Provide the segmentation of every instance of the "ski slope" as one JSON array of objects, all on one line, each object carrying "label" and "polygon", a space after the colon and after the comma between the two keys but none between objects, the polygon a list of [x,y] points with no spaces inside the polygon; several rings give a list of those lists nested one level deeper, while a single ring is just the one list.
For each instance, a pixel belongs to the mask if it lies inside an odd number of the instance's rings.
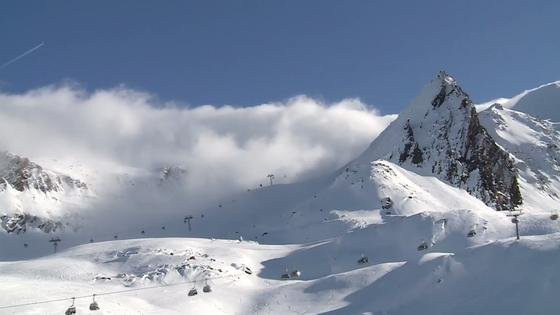
[{"label": "ski slope", "polygon": [[[197,238],[156,238],[104,241],[65,249],[56,254],[27,260],[0,263],[0,307],[77,296],[76,304],[79,313],[86,313],[92,294],[96,294],[101,314],[182,314],[187,310],[195,313],[216,314],[471,314],[475,312],[497,314],[526,314],[519,310],[532,310],[531,314],[548,314],[552,310],[541,306],[551,302],[559,282],[554,280],[560,276],[553,263],[558,257],[560,221],[550,219],[550,213],[532,211],[520,216],[521,241],[515,241],[515,228],[506,213],[497,212],[463,190],[448,185],[433,177],[421,176],[386,161],[377,161],[363,189],[356,186],[343,170],[320,194],[308,189],[309,196],[300,200],[295,214],[269,214],[269,227],[276,221],[277,228],[259,239],[264,243],[248,240],[252,226],[244,230],[226,216],[216,229],[222,229],[231,223],[242,232],[246,240]],[[0,314],[62,314],[72,301],[67,299],[59,302],[0,309]],[[271,201],[285,196],[287,187],[267,188],[266,198]],[[349,207],[319,211],[315,208],[331,204],[336,200]],[[287,271],[301,271],[300,279],[280,280],[281,275]],[[383,209],[380,196],[391,195],[394,201],[391,209]],[[209,293],[201,292],[207,278],[213,290]],[[194,285],[200,293],[192,298],[186,295]],[[290,240],[306,238],[312,241],[288,244]],[[366,265],[357,262],[364,256],[368,258]],[[518,297],[531,295],[529,301]],[[425,242],[427,249],[417,250]],[[244,273],[247,266],[253,274]],[[379,207],[363,208],[367,204]],[[264,209],[254,209],[254,215]]]},{"label": "ski slope", "polygon": [[[29,260],[0,263],[0,307],[77,296],[76,305],[79,314],[87,313],[92,294],[98,294],[96,300],[100,306],[99,314],[183,314],[187,312],[209,314],[366,314],[551,314],[555,308],[555,293],[560,288],[559,273],[554,263],[559,257],[560,232],[528,236],[558,229],[559,224],[542,217],[522,218],[522,239],[518,241],[495,230],[502,224],[501,230],[513,233],[513,226],[506,217],[497,217],[487,222],[467,211],[458,210],[444,214],[418,214],[410,216],[388,216],[382,221],[355,229],[341,236],[316,243],[296,245],[265,245],[247,241],[170,238],[111,241],[78,246],[53,255]],[[0,314],[61,314],[72,302],[68,299],[57,302],[0,309]],[[301,270],[301,279],[279,280],[286,270]],[[480,220],[479,233],[470,239],[465,234],[475,220]],[[425,238],[431,246],[426,251],[418,251],[416,247]],[[357,263],[363,253],[370,259],[365,265]],[[195,286],[199,295],[190,297],[186,294]],[[202,288],[208,282],[213,292],[203,293]],[[244,273],[244,267],[249,267],[253,274]],[[369,216],[377,216],[376,211],[370,211]],[[442,224],[441,215],[448,220]]]}]

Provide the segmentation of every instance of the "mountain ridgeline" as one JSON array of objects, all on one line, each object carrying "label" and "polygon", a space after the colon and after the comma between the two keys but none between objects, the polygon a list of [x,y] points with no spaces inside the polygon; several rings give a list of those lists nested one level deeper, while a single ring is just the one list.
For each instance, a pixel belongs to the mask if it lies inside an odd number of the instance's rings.
[{"label": "mountain ridgeline", "polygon": [[[557,104],[556,92],[560,83],[551,84],[525,92],[501,105],[475,105],[469,96],[449,74],[440,71],[410,104],[369,146],[362,154],[337,171],[309,181],[261,188],[236,195],[216,206],[204,205],[188,211],[197,211],[197,236],[213,236],[216,230],[230,238],[229,232],[270,238],[271,231],[283,229],[277,217],[291,219],[298,215],[298,224],[318,221],[330,223],[329,213],[341,210],[369,210],[384,209],[383,213],[406,216],[425,211],[436,210],[480,208],[498,210],[555,211],[560,197],[560,124],[552,118],[539,118],[515,109],[516,103],[531,105],[537,94],[538,104]],[[70,169],[64,174],[65,167],[57,164],[41,165],[23,157],[5,152],[0,154],[0,227],[11,235],[35,229],[49,233],[72,229],[73,224],[66,219],[72,217],[79,221],[82,208],[96,214],[98,204],[108,209],[134,209],[142,212],[142,216],[134,216],[140,226],[160,219],[155,209],[164,208],[168,211],[163,221],[185,218],[185,179],[189,174],[188,170],[178,166],[168,166],[155,170],[139,170],[129,174],[117,171],[97,172],[93,166],[85,176]],[[277,233],[276,240],[295,242],[301,241],[292,232]],[[325,229],[323,234],[309,232],[305,241],[333,236]],[[101,189],[99,183],[116,189]],[[229,222],[221,227],[217,222]],[[131,224],[127,222],[114,225]]]},{"label": "mountain ridgeline", "polygon": [[464,92],[454,79],[444,72],[440,72],[437,76],[412,103],[371,145],[358,161],[362,163],[379,159],[389,160],[409,170],[425,176],[433,175],[452,185],[463,189],[497,210],[511,210],[522,204],[522,198],[518,183],[517,172],[512,157],[499,146],[480,123],[476,109],[468,94]]}]

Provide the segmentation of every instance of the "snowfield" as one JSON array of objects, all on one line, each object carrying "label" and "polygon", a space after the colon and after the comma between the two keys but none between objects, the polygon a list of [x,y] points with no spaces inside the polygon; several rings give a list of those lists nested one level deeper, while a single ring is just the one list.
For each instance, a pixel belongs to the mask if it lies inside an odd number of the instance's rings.
[{"label": "snowfield", "polygon": [[[63,314],[73,302],[78,314],[367,314],[371,315],[522,314],[557,314],[556,296],[560,289],[560,217],[560,132],[553,113],[546,117],[549,102],[556,102],[557,83],[546,85],[511,98],[475,106],[453,78],[442,71],[362,154],[334,172],[307,181],[258,187],[215,201],[215,205],[185,209],[180,206],[185,199],[178,187],[186,172],[180,168],[166,168],[158,172],[137,170],[111,175],[124,185],[118,191],[104,191],[90,169],[84,185],[77,190],[66,184],[56,186],[57,178],[68,178],[60,164],[42,162],[35,164],[12,158],[0,173],[6,175],[0,193],[0,287],[0,314]],[[75,204],[77,211],[69,216],[58,216],[50,209]],[[94,294],[100,310],[88,310]],[[538,115],[520,110],[524,108],[541,109]],[[112,210],[96,212],[96,206]],[[521,238],[517,240],[515,218]]]},{"label": "snowfield", "polygon": [[[523,238],[518,242],[511,236],[495,240],[496,232],[484,229],[484,220],[474,217],[466,223],[462,220],[474,215],[465,211],[454,211],[445,215],[445,223],[437,216],[422,213],[406,217],[387,217],[381,222],[356,229],[344,235],[318,243],[299,245],[266,245],[245,241],[174,238],[120,240],[78,246],[53,255],[29,260],[0,263],[0,305],[4,306],[75,297],[78,314],[87,313],[94,293],[102,314],[183,314],[187,313],[220,314],[509,314],[553,314],[556,308],[553,302],[560,287],[560,274],[555,262],[559,260],[560,232],[526,236],[560,228],[546,217],[533,217],[522,228]],[[0,309],[0,314],[62,314],[72,302],[68,299],[56,302]],[[513,234],[513,226],[507,217],[497,217],[493,220],[501,221],[505,234]],[[300,279],[280,280],[281,275],[296,269],[302,272]],[[466,235],[474,220],[480,220],[479,234],[471,238]],[[416,250],[423,238],[431,246],[425,251]],[[211,293],[201,292],[207,282],[211,287]],[[187,296],[194,286],[198,291],[197,296]],[[367,263],[358,263],[362,254],[369,258]],[[495,228],[497,224],[486,222],[487,226]],[[377,216],[374,210],[369,212],[371,217]],[[244,269],[248,267],[252,274],[247,274]],[[539,226],[540,221],[549,227]]]}]

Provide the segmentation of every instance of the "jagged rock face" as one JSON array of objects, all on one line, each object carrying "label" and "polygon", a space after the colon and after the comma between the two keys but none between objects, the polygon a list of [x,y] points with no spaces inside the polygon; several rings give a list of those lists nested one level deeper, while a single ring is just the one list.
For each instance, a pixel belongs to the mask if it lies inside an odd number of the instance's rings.
[{"label": "jagged rock face", "polygon": [[462,188],[498,210],[510,210],[521,204],[522,200],[517,181],[517,173],[510,155],[500,147],[481,125],[475,108],[470,98],[448,74],[441,72],[423,91],[420,95],[372,144],[359,160],[387,159],[421,175],[433,175],[457,187]]},{"label": "jagged rock face", "polygon": [[479,113],[480,122],[497,142],[499,146],[511,153],[514,157],[515,166],[519,173],[520,184],[526,207],[537,204],[540,209],[556,209],[560,198],[560,124],[547,120],[542,120],[522,112],[511,110],[497,104]]},{"label": "jagged rock face", "polygon": [[44,170],[41,166],[34,163],[28,159],[5,152],[0,154],[0,189],[5,187],[8,184],[18,191],[22,192],[26,190],[33,189],[38,190],[44,193],[51,192],[56,192],[63,191],[65,187],[83,189],[87,188],[86,184],[79,181],[68,176]]},{"label": "jagged rock face", "polygon": [[26,158],[5,152],[0,152],[0,229],[10,233],[20,234],[32,229],[39,230],[46,233],[51,233],[63,228],[63,224],[57,219],[52,219],[59,208],[64,206],[65,202],[70,200],[74,201],[87,191],[86,184],[74,178],[44,168]]},{"label": "jagged rock face", "polygon": [[13,233],[18,234],[25,233],[29,227],[30,228],[38,229],[46,233],[54,232],[63,228],[63,224],[60,222],[46,219],[35,216],[18,213],[19,214],[9,215],[11,216],[5,215],[0,216],[0,227],[8,233]]}]

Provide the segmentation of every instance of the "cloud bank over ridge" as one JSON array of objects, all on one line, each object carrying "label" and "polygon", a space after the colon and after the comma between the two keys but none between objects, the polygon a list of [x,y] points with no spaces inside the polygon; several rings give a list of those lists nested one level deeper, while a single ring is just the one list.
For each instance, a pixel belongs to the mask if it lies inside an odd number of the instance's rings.
[{"label": "cloud bank over ridge", "polygon": [[21,94],[0,93],[0,149],[35,159],[77,160],[86,164],[111,165],[118,169],[152,169],[166,165],[178,165],[188,170],[188,187],[195,192],[213,188],[228,192],[267,182],[266,175],[273,172],[279,182],[290,182],[335,169],[360,153],[396,117],[392,115],[383,116],[356,99],[347,99],[329,105],[303,95],[283,101],[248,107],[210,106],[187,107],[173,102],[161,102],[149,94],[121,87],[89,93],[76,86],[64,85],[46,87]]}]

